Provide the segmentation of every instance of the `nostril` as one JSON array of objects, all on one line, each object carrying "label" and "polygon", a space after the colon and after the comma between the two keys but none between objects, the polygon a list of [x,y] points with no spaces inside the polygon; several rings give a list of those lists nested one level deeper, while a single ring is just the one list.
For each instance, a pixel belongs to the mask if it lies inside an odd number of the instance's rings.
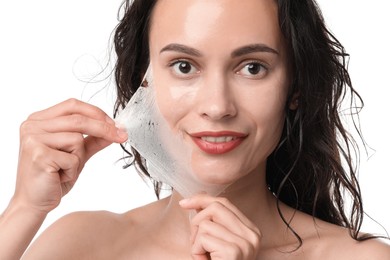
[{"label": "nostril", "polygon": [[218,120],[225,119],[233,117],[237,114],[237,112],[234,105],[232,104],[227,104],[227,103],[222,106],[219,104],[211,104],[207,107],[203,107],[202,116],[211,120]]},{"label": "nostril", "polygon": [[215,73],[208,77],[204,77],[203,86],[199,88],[197,94],[197,98],[198,114],[207,119],[212,120],[217,120],[229,118],[233,117],[237,114],[237,110],[235,102],[236,99],[234,95],[233,90],[228,81],[227,76],[220,73]]}]

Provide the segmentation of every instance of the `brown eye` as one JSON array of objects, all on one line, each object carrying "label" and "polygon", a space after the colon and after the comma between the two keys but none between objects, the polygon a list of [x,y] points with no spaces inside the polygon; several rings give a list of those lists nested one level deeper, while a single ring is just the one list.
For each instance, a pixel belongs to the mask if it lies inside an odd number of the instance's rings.
[{"label": "brown eye", "polygon": [[259,73],[261,69],[262,68],[260,64],[253,63],[248,65],[247,64],[247,69],[250,74],[255,75]]},{"label": "brown eye", "polygon": [[193,66],[190,62],[186,61],[180,61],[180,60],[171,64],[171,66],[173,69],[174,73],[180,76],[182,76],[194,74],[198,72],[198,71],[195,66]]},{"label": "brown eye", "polygon": [[179,62],[178,68],[180,71],[181,72],[185,74],[189,73],[190,71],[191,73],[191,65],[187,62],[181,62],[180,64]]},{"label": "brown eye", "polygon": [[252,78],[261,78],[266,74],[268,70],[264,65],[259,62],[251,62],[244,64],[241,68],[241,69],[236,73],[245,77]]}]

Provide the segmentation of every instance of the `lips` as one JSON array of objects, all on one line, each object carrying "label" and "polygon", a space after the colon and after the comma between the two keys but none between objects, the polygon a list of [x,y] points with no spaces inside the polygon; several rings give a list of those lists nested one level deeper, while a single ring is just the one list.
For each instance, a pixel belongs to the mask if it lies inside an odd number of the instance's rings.
[{"label": "lips", "polygon": [[202,132],[194,133],[190,134],[194,142],[200,149],[206,153],[211,154],[222,154],[227,153],[238,147],[247,136],[246,134],[235,132],[229,131],[211,132]]}]

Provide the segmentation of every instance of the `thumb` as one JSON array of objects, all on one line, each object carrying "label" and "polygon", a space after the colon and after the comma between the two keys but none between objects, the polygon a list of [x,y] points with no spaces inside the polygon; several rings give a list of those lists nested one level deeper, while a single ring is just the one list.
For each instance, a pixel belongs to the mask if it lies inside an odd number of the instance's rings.
[{"label": "thumb", "polygon": [[100,138],[92,136],[87,136],[85,139],[85,161],[88,161],[93,155],[112,144],[114,142]]}]

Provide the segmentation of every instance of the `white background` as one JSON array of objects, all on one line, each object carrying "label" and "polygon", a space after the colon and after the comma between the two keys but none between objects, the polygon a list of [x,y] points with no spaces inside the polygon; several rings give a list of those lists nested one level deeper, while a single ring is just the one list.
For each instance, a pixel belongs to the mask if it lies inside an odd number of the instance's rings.
[{"label": "white background", "polygon": [[[107,63],[110,33],[117,23],[117,11],[121,1],[94,0],[77,0],[59,1],[40,0],[34,1],[20,0],[18,1],[1,1],[0,6],[0,110],[1,120],[0,135],[2,140],[0,147],[0,211],[5,208],[13,192],[17,165],[19,140],[18,133],[20,123],[31,113],[45,108],[71,97],[87,101],[100,107],[111,115],[114,102],[114,86],[104,79],[104,74],[92,80],[104,80],[97,83],[86,83]],[[352,0],[320,0],[319,3],[329,26],[351,55],[349,68],[354,85],[364,99],[366,105],[360,117],[364,136],[369,145],[376,151],[368,150],[369,158],[363,152],[361,163],[360,178],[365,208],[368,213],[390,231],[390,171],[388,165],[390,152],[389,127],[389,102],[390,90],[389,77],[390,71],[389,30],[390,24],[387,1],[383,0],[360,1]],[[145,184],[133,169],[122,170],[122,162],[115,162],[124,155],[118,145],[112,145],[91,159],[87,164],[78,182],[70,194],[64,197],[61,205],[50,214],[44,224],[44,228],[62,215],[79,210],[98,210],[102,209],[117,212],[123,212],[156,199],[151,185]],[[368,220],[363,230],[375,232],[384,232],[374,223]]]}]

